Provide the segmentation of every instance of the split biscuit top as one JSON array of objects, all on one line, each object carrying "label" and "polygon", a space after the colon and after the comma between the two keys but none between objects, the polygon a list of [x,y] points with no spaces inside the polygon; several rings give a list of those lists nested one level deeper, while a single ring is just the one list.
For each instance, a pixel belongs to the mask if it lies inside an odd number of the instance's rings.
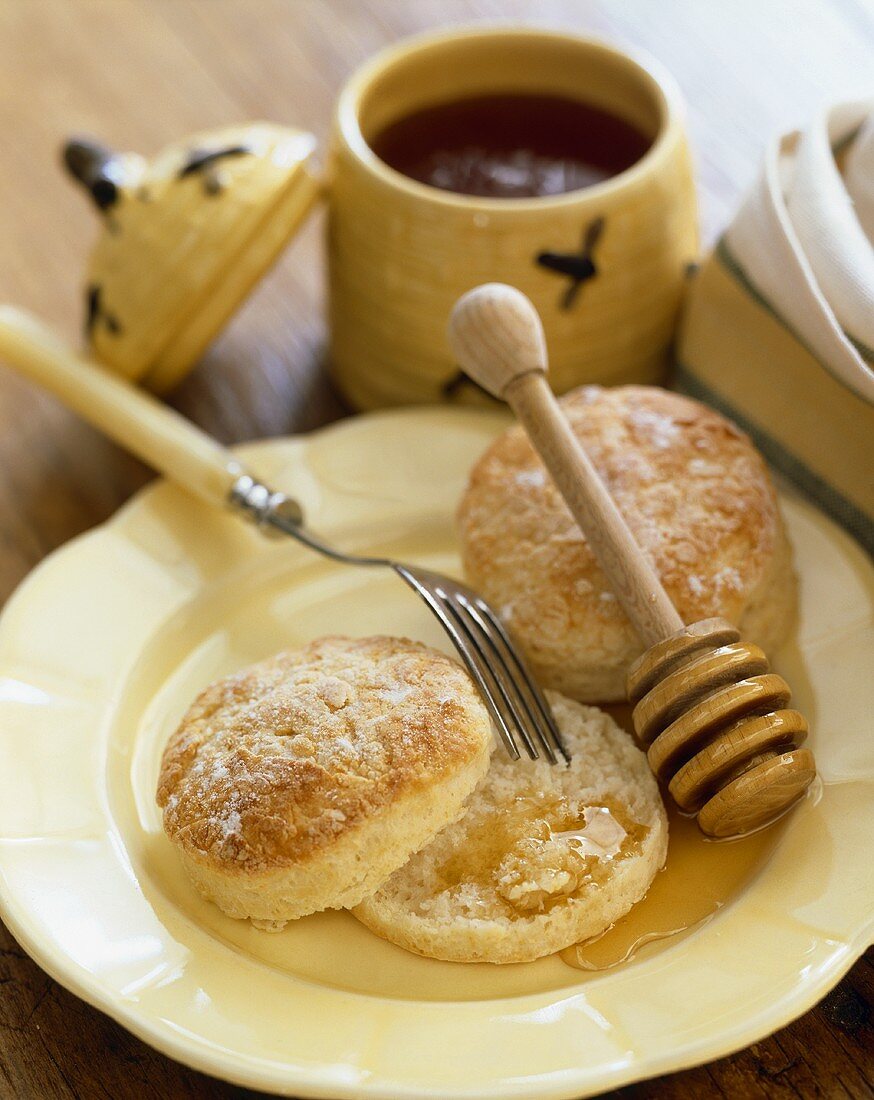
[{"label": "split biscuit top", "polygon": [[[563,396],[561,406],[685,622],[721,615],[740,627],[745,636],[768,651],[784,640],[796,603],[790,550],[766,465],[748,437],[723,416],[691,399],[654,387],[628,386],[609,389],[589,385]],[[643,648],[572,516],[522,429],[516,426],[501,434],[474,466],[457,515],[467,580],[499,611],[545,685],[587,702],[623,699],[626,670]]]},{"label": "split biscuit top", "polygon": [[500,748],[494,753],[488,773],[471,796],[465,816],[444,830],[355,910],[355,915],[376,933],[409,950],[448,961],[507,963],[529,961],[601,934],[643,897],[667,855],[667,819],[656,782],[644,756],[607,713],[550,693],[550,702],[572,762],[553,766],[544,761],[511,761]]},{"label": "split biscuit top", "polygon": [[489,718],[468,676],[456,662],[416,642],[385,637],[355,639],[329,637],[272,658],[209,686],[193,704],[164,750],[157,795],[167,835],[181,851],[186,868],[200,891],[231,915],[273,925],[320,909],[353,905],[375,889],[414,852],[461,814],[464,801],[486,769],[492,742]]}]

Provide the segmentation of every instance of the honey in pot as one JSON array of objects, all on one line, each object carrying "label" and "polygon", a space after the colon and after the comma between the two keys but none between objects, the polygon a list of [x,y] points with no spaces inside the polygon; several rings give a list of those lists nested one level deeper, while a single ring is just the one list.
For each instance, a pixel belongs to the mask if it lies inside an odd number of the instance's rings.
[{"label": "honey in pot", "polygon": [[370,141],[371,148],[386,164],[413,180],[447,191],[490,198],[521,198],[556,195],[585,188],[625,171],[642,157],[650,145],[649,139],[622,118],[592,104],[556,95],[498,94],[478,96],[423,108],[388,125]]}]

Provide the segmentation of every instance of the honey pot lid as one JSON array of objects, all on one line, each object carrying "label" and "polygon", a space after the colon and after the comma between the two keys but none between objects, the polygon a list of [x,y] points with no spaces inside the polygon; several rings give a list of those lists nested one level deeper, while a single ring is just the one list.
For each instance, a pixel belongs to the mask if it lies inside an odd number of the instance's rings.
[{"label": "honey pot lid", "polygon": [[102,216],[103,228],[89,260],[86,284],[85,325],[88,342],[95,355],[122,375],[162,392],[180,381],[276,259],[320,195],[321,185],[314,163],[316,140],[311,133],[270,123],[258,122],[200,132],[167,147],[150,160],[132,153],[116,154],[90,141],[70,140],[63,151],[67,170],[85,187]]}]

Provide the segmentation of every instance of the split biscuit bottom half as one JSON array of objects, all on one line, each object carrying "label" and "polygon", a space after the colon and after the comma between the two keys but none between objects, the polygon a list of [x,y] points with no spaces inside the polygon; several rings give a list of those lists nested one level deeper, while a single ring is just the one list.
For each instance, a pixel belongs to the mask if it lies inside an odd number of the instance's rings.
[{"label": "split biscuit bottom half", "polygon": [[667,856],[668,820],[657,785],[643,754],[607,713],[551,692],[547,694],[572,762],[554,766],[544,761],[511,761],[501,749],[496,749],[488,772],[469,799],[463,817],[447,827],[354,910],[355,916],[380,936],[418,954],[448,961],[506,963],[527,962],[600,935],[622,917],[644,896]]}]

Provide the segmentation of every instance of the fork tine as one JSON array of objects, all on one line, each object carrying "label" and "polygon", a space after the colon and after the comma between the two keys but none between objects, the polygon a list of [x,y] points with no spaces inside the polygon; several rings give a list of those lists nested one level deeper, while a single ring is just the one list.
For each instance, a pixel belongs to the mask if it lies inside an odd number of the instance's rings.
[{"label": "fork tine", "polygon": [[[493,680],[530,759],[537,760],[540,754],[523,719],[518,703],[512,698],[505,681],[513,682],[508,669],[501,656],[484,633],[471,629],[471,622],[477,623],[465,607],[454,602],[451,594],[443,592],[446,610],[453,618],[458,629],[464,633],[485,666],[490,670]],[[485,645],[482,638],[486,638]]]},{"label": "fork tine", "polygon": [[524,691],[488,625],[463,592],[453,592],[453,602],[460,606],[467,632],[485,660],[495,667],[502,674],[497,677],[502,694],[515,719],[529,757],[534,761],[544,754],[552,764],[556,762],[553,749],[545,737],[527,700]]},{"label": "fork tine", "polygon": [[394,561],[389,563],[396,572],[424,600],[450,637],[481,692],[507,750],[513,759],[519,759],[520,753],[512,729],[517,729],[531,760],[543,755],[553,764],[558,764],[559,756],[570,764],[570,756],[563,742],[550,707],[524,660],[495,612],[479,595],[457,582],[440,574],[418,569]]},{"label": "fork tine", "polygon": [[467,632],[453,615],[450,605],[431,600],[426,596],[426,601],[440,620],[455,645],[465,664],[478,686],[495,723],[502,741],[512,759],[519,760],[520,753],[513,734],[513,727],[516,723],[512,710],[508,706],[499,681],[478,648],[472,643]]},{"label": "fork tine", "polygon": [[395,564],[395,570],[402,579],[420,595],[434,615],[438,618],[479,688],[497,728],[501,739],[509,755],[516,761],[521,757],[507,721],[499,706],[492,689],[487,681],[486,674],[491,675],[487,667],[483,668],[476,658],[475,653],[433,592],[405,567]]},{"label": "fork tine", "polygon": [[[552,765],[558,763],[558,756],[550,736],[549,728],[530,692],[530,686],[520,673],[521,665],[511,645],[507,644],[504,635],[494,630],[491,617],[482,614],[476,605],[464,591],[458,591],[456,598],[479,629],[495,661],[504,671],[518,701],[515,708],[524,714],[526,721],[519,724],[531,759],[544,755]],[[529,726],[540,747],[531,743],[531,737],[528,731]]]},{"label": "fork tine", "polygon": [[488,620],[501,640],[510,659],[518,672],[518,677],[524,684],[548,732],[552,743],[566,762],[570,764],[570,756],[564,744],[551,709],[536,680],[530,671],[524,659],[510,638],[501,620],[485,600],[473,593],[468,593],[467,598]]}]

